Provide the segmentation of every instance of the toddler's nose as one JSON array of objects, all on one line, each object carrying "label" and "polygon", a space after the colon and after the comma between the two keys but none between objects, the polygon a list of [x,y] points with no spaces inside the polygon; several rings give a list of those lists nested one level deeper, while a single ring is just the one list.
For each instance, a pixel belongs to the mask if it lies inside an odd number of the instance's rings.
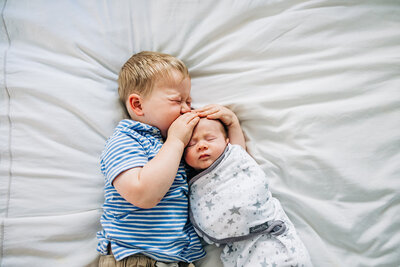
[{"label": "toddler's nose", "polygon": [[190,107],[186,102],[182,102],[181,109],[181,114],[183,114],[191,111]]}]

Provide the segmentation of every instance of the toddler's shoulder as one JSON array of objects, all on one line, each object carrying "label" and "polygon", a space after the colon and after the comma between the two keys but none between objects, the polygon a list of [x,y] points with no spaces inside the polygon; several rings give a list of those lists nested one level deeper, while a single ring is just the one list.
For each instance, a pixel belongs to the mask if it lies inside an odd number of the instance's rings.
[{"label": "toddler's shoulder", "polygon": [[135,129],[134,124],[135,122],[131,120],[122,120],[117,126],[114,130],[113,134],[108,138],[105,145],[103,154],[109,152],[107,151],[123,149],[127,146],[140,146],[144,141],[143,136],[138,133]]}]

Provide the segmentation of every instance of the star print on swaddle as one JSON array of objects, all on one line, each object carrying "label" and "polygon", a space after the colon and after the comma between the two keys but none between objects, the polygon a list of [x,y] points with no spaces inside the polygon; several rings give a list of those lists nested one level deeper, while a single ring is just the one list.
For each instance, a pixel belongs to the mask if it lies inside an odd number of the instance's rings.
[{"label": "star print on swaddle", "polygon": [[203,171],[191,179],[189,183],[190,187],[190,216],[193,224],[197,232],[207,240],[216,243],[221,243],[243,240],[260,233],[273,232],[278,233],[284,231],[284,223],[274,216],[275,212],[274,202],[269,201],[271,198],[266,175],[251,156],[241,147],[236,145],[229,145],[222,156],[207,169]]}]

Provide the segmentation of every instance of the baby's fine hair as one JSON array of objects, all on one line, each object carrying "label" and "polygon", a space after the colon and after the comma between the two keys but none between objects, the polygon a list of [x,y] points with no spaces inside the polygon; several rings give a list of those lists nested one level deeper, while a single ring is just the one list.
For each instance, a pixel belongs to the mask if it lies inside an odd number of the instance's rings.
[{"label": "baby's fine hair", "polygon": [[190,77],[186,65],[180,60],[170,55],[157,52],[143,51],[133,55],[121,68],[118,79],[118,92],[121,100],[124,104],[131,93],[136,93],[143,96],[148,95],[152,90],[157,79],[162,78],[167,78],[171,77],[171,71],[176,70],[182,74],[182,79]]}]

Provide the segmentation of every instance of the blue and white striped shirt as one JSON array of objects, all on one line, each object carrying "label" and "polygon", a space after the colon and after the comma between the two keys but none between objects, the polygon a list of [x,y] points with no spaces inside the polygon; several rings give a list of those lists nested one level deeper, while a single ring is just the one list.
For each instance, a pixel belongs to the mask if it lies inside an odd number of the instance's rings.
[{"label": "blue and white striped shirt", "polygon": [[188,219],[188,187],[184,165],[181,163],[174,181],[164,198],[154,207],[150,209],[141,209],[126,201],[116,190],[112,184],[114,179],[122,172],[135,167],[142,167],[156,155],[161,148],[163,143],[160,131],[155,127],[131,120],[122,120],[116,128],[113,134],[108,140],[101,156],[101,169],[105,177],[105,199],[101,221],[103,230],[97,233],[99,241],[97,250],[105,256],[107,253],[107,247],[110,242],[115,259],[119,260],[134,254],[140,253],[162,262],[172,262],[177,261],[192,262],[201,258],[205,255],[198,237]]}]

